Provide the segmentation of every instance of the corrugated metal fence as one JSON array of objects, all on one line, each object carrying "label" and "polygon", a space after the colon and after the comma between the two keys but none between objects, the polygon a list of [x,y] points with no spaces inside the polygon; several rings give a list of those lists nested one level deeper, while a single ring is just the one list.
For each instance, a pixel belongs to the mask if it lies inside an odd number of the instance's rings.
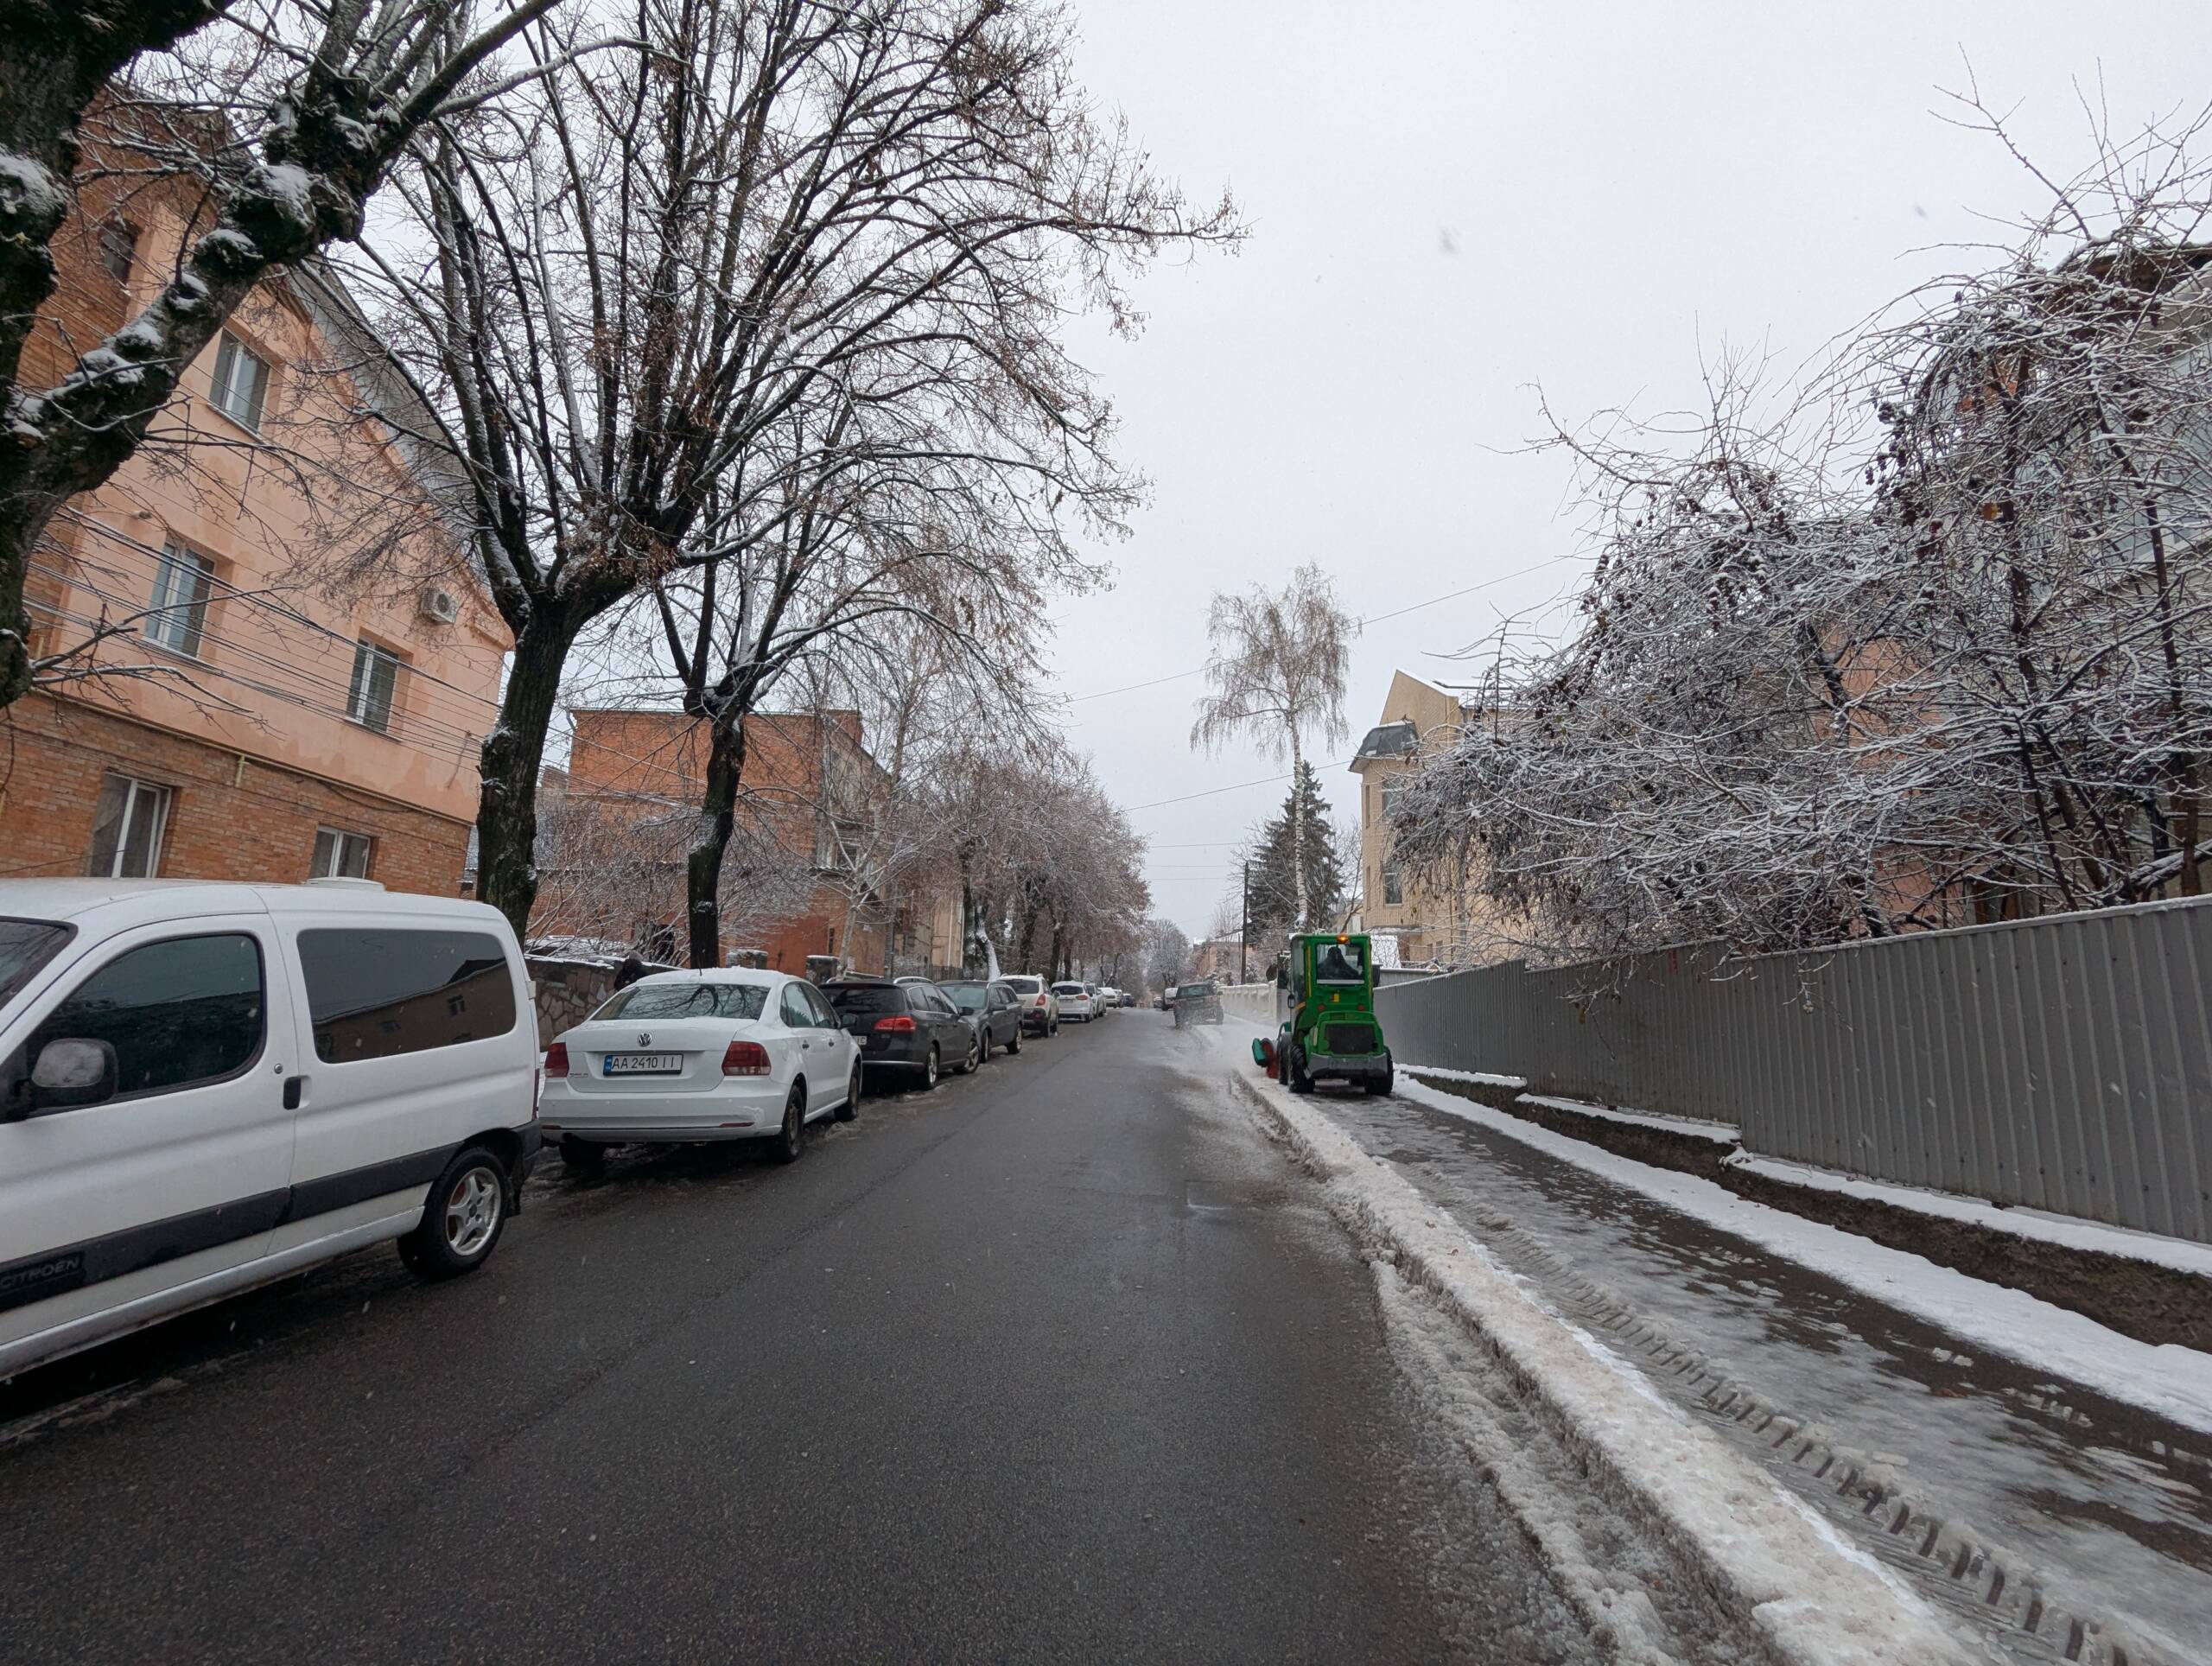
[{"label": "corrugated metal fence", "polygon": [[1713,950],[1663,951],[1621,963],[1529,972],[1518,963],[1385,987],[1376,1000],[1394,1053],[1401,1061],[1525,1076],[1534,1091],[1739,1124],[1747,1150],[1869,1176],[2212,1243],[2212,899],[2194,899],[1840,945],[1820,952],[1726,961]]}]

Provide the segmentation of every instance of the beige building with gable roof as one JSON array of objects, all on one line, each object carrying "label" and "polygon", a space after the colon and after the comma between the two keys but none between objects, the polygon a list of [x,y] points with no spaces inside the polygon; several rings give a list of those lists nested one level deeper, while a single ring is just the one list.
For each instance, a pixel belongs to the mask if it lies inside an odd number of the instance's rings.
[{"label": "beige building with gable roof", "polygon": [[1392,855],[1388,818],[1399,781],[1421,768],[1421,754],[1456,742],[1467,715],[1458,697],[1400,671],[1394,674],[1378,722],[1367,732],[1350,767],[1360,779],[1361,866],[1357,882],[1362,900],[1354,924],[1377,939],[1377,964],[1421,965],[1433,961],[1455,966],[1486,964],[1518,957],[1495,906],[1459,886],[1439,887],[1399,864]]}]

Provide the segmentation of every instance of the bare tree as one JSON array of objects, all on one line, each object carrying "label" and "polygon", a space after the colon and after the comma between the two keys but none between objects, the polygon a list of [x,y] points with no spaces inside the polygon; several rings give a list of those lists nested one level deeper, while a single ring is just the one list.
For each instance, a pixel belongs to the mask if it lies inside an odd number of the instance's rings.
[{"label": "bare tree", "polygon": [[[1199,701],[1190,743],[1213,752],[1234,738],[1249,739],[1267,758],[1290,760],[1294,781],[1305,767],[1305,740],[1309,733],[1332,743],[1347,734],[1343,709],[1350,640],[1357,634],[1358,624],[1338,604],[1330,577],[1319,565],[1311,563],[1299,567],[1281,592],[1256,587],[1243,596],[1216,593],[1209,611],[1208,692]],[[1292,843],[1297,919],[1307,921],[1311,914],[1303,803],[1294,794]]]},{"label": "bare tree", "polygon": [[1183,981],[1191,965],[1191,946],[1185,934],[1173,921],[1155,917],[1145,922],[1141,950],[1147,987],[1164,990]]},{"label": "bare tree", "polygon": [[[468,0],[407,0],[324,7],[278,0],[118,0],[82,4],[29,0],[0,32],[0,421],[8,440],[0,448],[0,707],[17,700],[33,683],[24,592],[30,563],[50,520],[69,499],[109,480],[175,396],[181,377],[257,283],[360,230],[368,202],[414,137],[495,90],[475,73],[556,0],[505,0],[486,28],[473,28]],[[194,226],[172,273],[133,318],[95,344],[55,340],[28,363],[54,365],[60,375],[27,386],[22,375],[57,276],[51,245],[72,210],[86,153],[85,129],[99,111],[99,153],[191,193]]]},{"label": "bare tree", "polygon": [[[1043,0],[889,0],[860,8],[813,0],[639,0],[633,47],[520,90],[403,181],[414,225],[377,247],[393,354],[425,391],[454,474],[454,499],[517,645],[499,722],[484,747],[480,831],[482,894],[519,922],[530,913],[535,782],[569,651],[592,621],[671,576],[788,540],[800,516],[838,509],[845,470],[881,469],[906,454],[921,494],[949,453],[992,478],[1001,525],[1054,539],[1063,517],[1115,526],[1136,491],[1108,455],[1111,414],[1060,340],[1066,314],[1090,303],[1131,326],[1117,273],[1166,248],[1234,238],[1230,206],[1193,213],[1118,130],[1101,124],[1070,72],[1068,22]],[[573,38],[548,23],[531,31],[531,51],[550,63],[572,51]]]},{"label": "bare tree", "polygon": [[[747,509],[766,529],[756,538],[734,537],[721,558],[678,573],[652,588],[654,619],[687,711],[708,726],[711,754],[689,868],[691,964],[717,964],[719,871],[744,766],[745,721],[796,667],[817,686],[911,685],[917,641],[926,639],[940,698],[959,693],[972,709],[988,703],[1014,715],[996,725],[1002,746],[1030,722],[1020,693],[1038,672],[1037,643],[1047,588],[1084,589],[1096,577],[1058,537],[1003,516],[1002,460],[979,468],[959,446],[926,434],[926,417],[912,409],[871,410],[842,398],[820,432],[804,407],[734,470],[732,494],[743,498],[747,470],[765,464],[772,483]],[[718,500],[709,508],[709,526],[725,531]]]}]

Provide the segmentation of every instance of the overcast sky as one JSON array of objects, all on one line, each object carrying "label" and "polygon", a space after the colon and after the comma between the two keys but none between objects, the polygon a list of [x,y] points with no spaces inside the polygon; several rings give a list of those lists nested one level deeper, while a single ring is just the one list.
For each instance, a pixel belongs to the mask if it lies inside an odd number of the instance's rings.
[{"label": "overcast sky", "polygon": [[[1122,454],[1154,482],[1129,540],[1100,550],[1118,571],[1112,591],[1060,606],[1056,681],[1105,785],[1148,839],[1155,908],[1198,937],[1231,877],[1233,844],[1281,798],[1280,783],[1160,804],[1280,772],[1254,753],[1193,755],[1185,745],[1198,677],[1099,699],[1081,697],[1199,667],[1208,593],[1281,578],[1305,558],[1332,568],[1354,614],[1382,614],[1494,579],[1486,591],[1372,626],[1357,645],[1347,714],[1355,737],[1376,718],[1394,667],[1450,680],[1449,654],[1555,597],[1585,565],[1561,461],[1513,452],[1537,431],[1536,383],[1563,416],[1629,403],[1655,412],[1696,403],[1701,355],[1764,346],[1793,366],[1923,276],[1957,266],[1955,245],[2044,201],[2034,182],[1993,141],[1945,124],[1943,90],[1964,87],[1966,61],[2045,171],[2071,175],[2090,155],[2076,84],[2107,105],[2115,133],[2212,99],[2212,37],[2202,3],[2075,4],[1881,0],[1843,9],[1784,3],[1398,3],[1394,0],[1081,0],[1081,69],[1099,103],[1122,108],[1157,163],[1200,199],[1231,186],[1254,231],[1242,253],[1159,270],[1138,287],[1148,327],[1132,344],[1086,327],[1078,339],[1120,410]],[[1344,815],[1354,813],[1353,777],[1338,764],[1323,777]]]}]

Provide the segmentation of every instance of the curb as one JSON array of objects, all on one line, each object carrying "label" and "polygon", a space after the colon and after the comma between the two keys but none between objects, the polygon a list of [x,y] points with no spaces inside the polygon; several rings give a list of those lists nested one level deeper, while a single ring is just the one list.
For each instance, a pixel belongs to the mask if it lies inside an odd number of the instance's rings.
[{"label": "curb", "polygon": [[1323,1116],[1232,1074],[1230,1079],[1323,1186],[1332,1212],[1411,1282],[1426,1289],[1497,1358],[1556,1434],[1660,1534],[1745,1620],[1749,1635],[1781,1666],[1961,1666],[1985,1657],[1938,1618],[1898,1578],[1843,1541],[1826,1521],[1705,1429],[1687,1422],[1590,1335],[1542,1307],[1403,1178],[1369,1155]]}]

